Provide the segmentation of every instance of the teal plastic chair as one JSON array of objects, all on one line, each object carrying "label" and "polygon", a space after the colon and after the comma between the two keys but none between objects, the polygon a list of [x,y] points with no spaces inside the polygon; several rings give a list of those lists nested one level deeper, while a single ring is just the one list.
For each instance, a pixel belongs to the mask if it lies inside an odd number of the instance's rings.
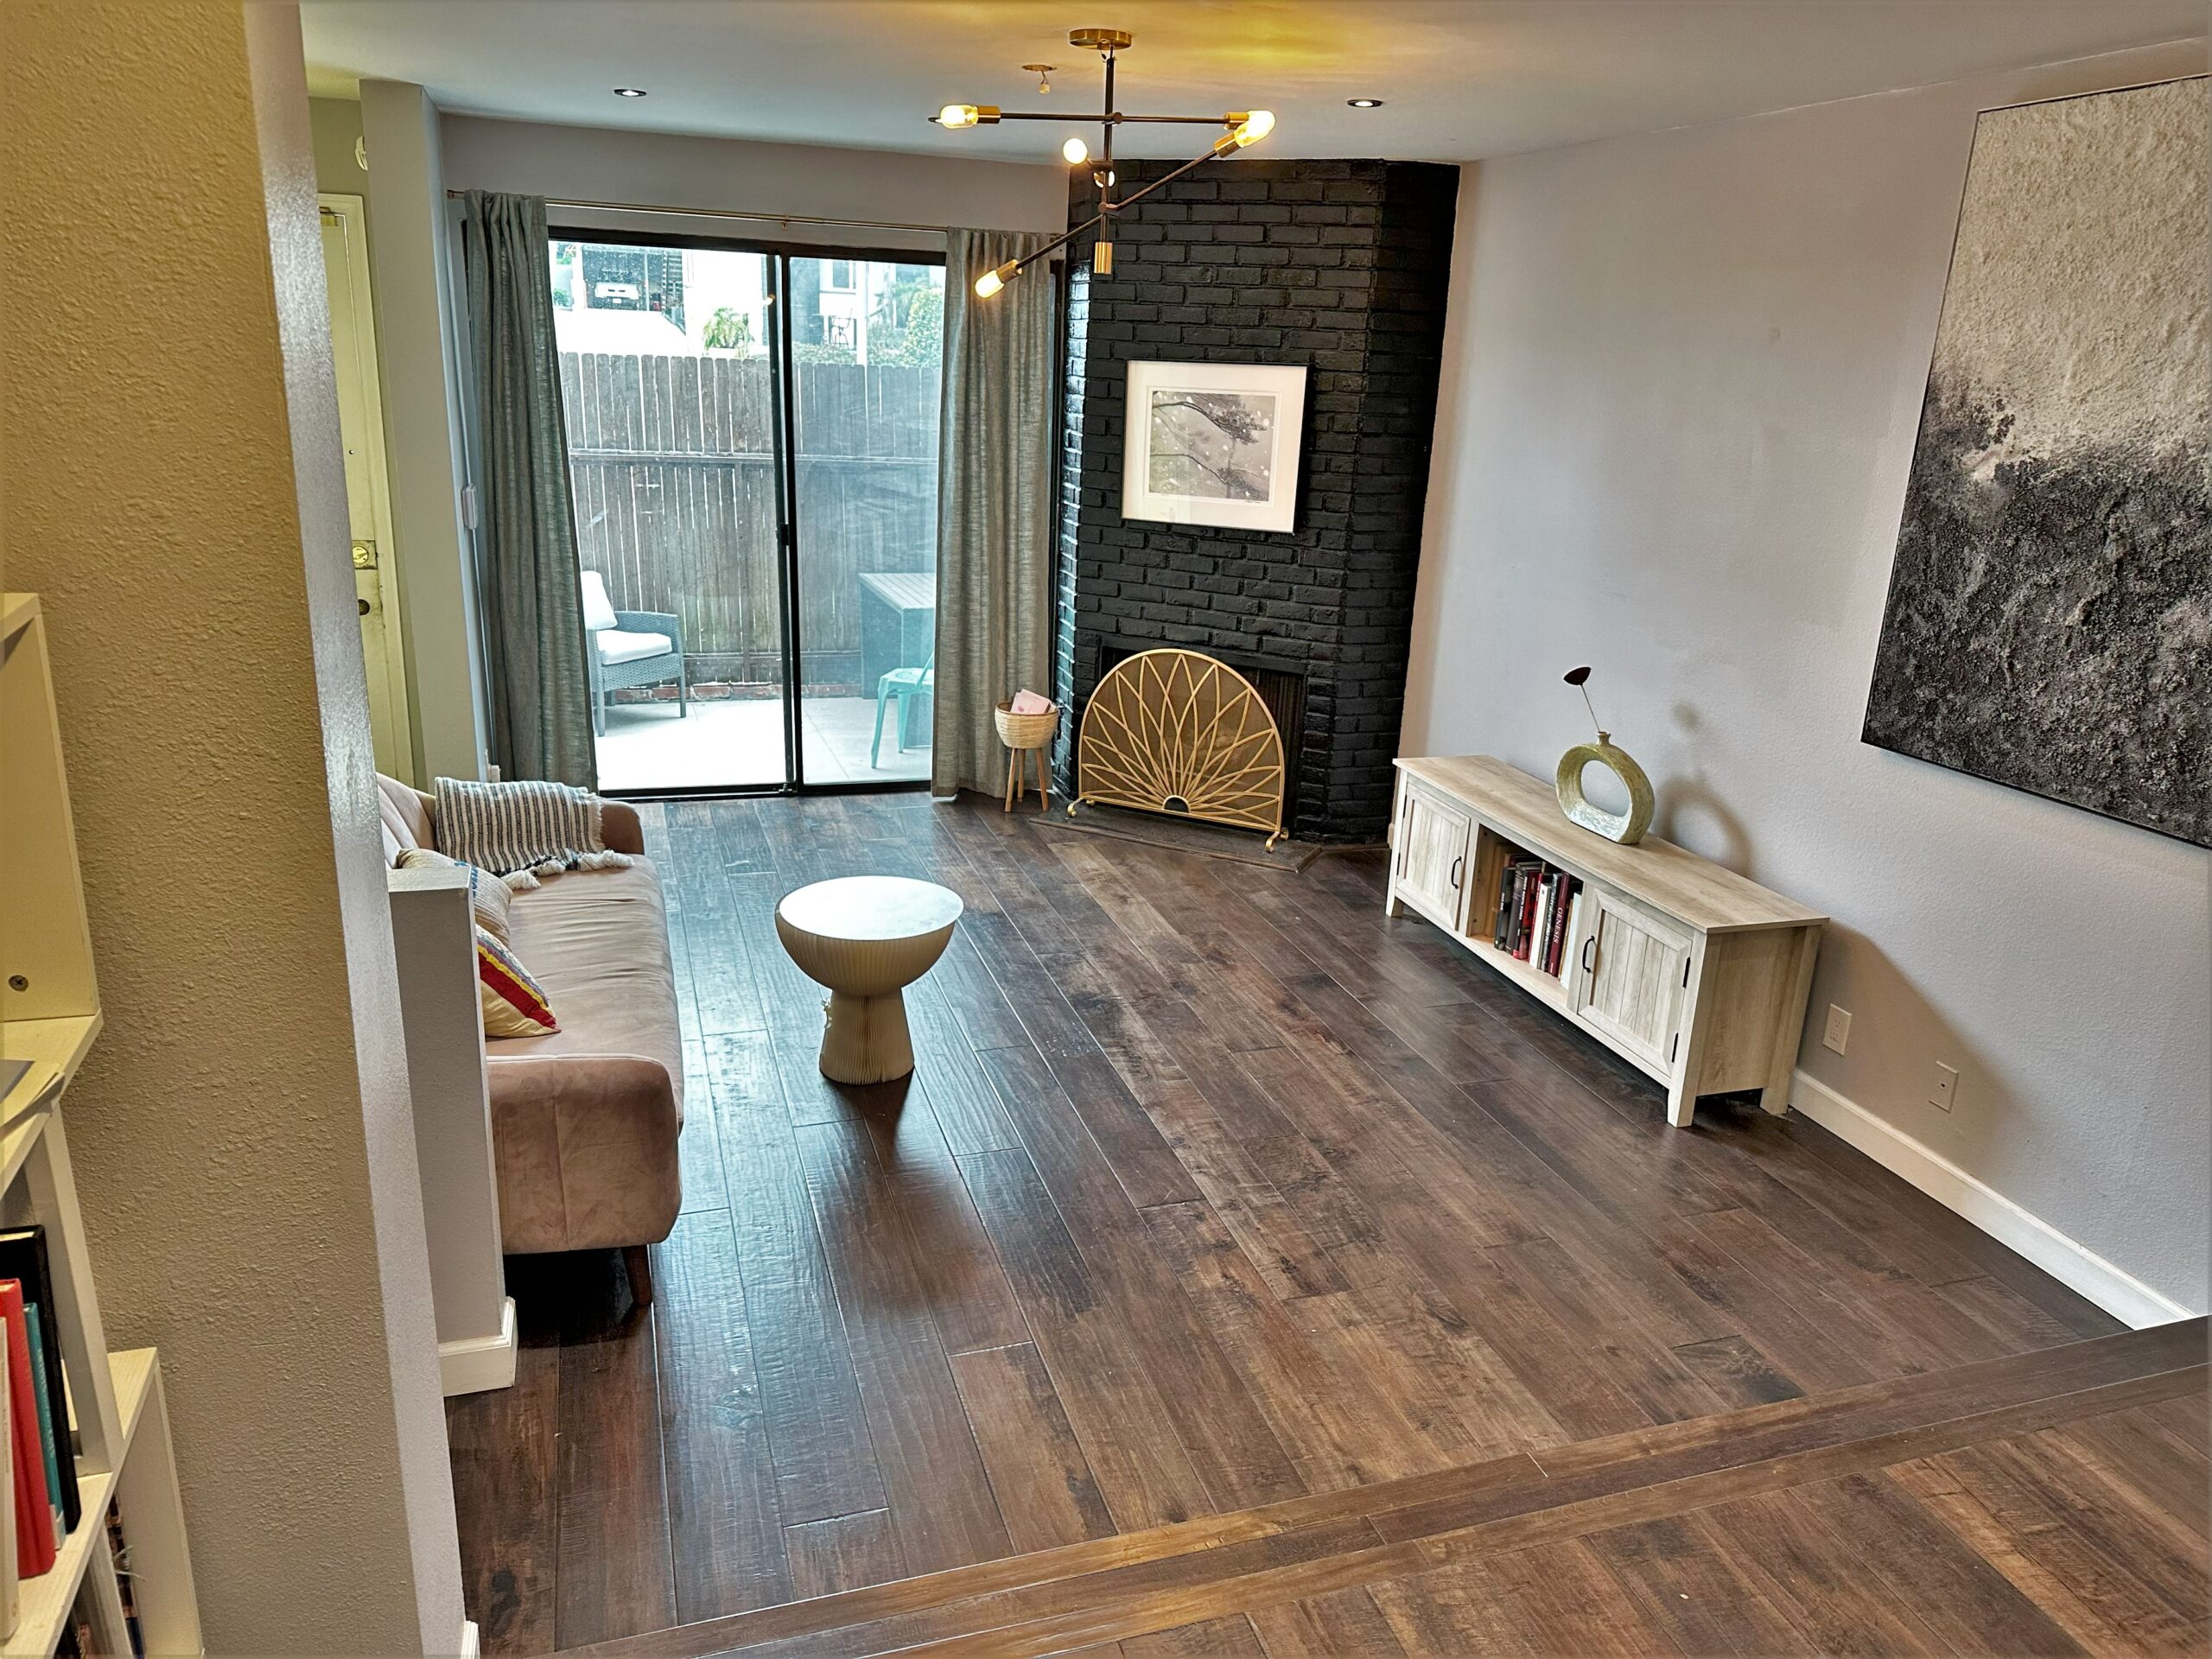
[{"label": "teal plastic chair", "polygon": [[901,754],[910,747],[907,732],[909,700],[929,693],[933,689],[933,651],[929,660],[919,667],[902,667],[887,671],[879,678],[874,735],[871,749],[871,768],[880,767],[880,750],[886,709],[890,701],[897,701],[897,747]]}]

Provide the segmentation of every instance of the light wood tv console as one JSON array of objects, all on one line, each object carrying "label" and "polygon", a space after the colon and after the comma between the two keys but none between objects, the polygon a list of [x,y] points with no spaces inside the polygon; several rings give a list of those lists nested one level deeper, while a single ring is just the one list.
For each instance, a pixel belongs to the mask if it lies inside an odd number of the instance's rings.
[{"label": "light wood tv console", "polygon": [[[1785,1111],[1821,930],[1827,918],[1681,848],[1654,837],[1624,847],[1566,821],[1549,785],[1491,757],[1399,759],[1387,912],[1417,912],[1515,985],[1567,1018],[1667,1087],[1669,1122],[1687,1127],[1698,1096],[1758,1089],[1766,1110]],[[1492,930],[1504,866],[1519,853],[1538,857],[1581,880],[1586,897],[1557,977],[1493,946]]]}]

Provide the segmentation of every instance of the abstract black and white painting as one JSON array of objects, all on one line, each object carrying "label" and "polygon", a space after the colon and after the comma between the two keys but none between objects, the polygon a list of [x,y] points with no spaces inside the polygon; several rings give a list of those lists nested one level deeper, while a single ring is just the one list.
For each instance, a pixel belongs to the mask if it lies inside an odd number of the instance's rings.
[{"label": "abstract black and white painting", "polygon": [[1123,517],[1265,531],[1293,529],[1306,369],[1271,365],[1132,361],[1128,365],[1122,507]]},{"label": "abstract black and white painting", "polygon": [[2212,728],[2212,401],[2208,400],[2212,302],[2204,164],[2212,130],[2207,79],[2197,78],[1983,112],[1978,121],[1904,505],[1862,738],[1869,743],[2203,845],[2212,845],[2206,752]]}]

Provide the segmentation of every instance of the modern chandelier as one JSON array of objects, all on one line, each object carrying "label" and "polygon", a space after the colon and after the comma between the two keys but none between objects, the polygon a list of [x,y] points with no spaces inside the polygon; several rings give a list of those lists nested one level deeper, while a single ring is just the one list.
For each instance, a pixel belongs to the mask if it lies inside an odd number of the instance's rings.
[{"label": "modern chandelier", "polygon": [[[1113,272],[1112,217],[1157,189],[1206,162],[1255,143],[1274,130],[1274,116],[1267,110],[1230,112],[1217,116],[1127,115],[1115,109],[1116,54],[1130,48],[1133,37],[1127,30],[1080,28],[1070,32],[1069,43],[1078,49],[1098,51],[1104,62],[1103,111],[1096,119],[1103,130],[1096,156],[1081,137],[1070,137],[1061,149],[1071,166],[1089,165],[1099,195],[1099,211],[1092,218],[1029,255],[1004,263],[978,277],[973,286],[978,297],[989,298],[1028,266],[1095,228],[1099,232],[1091,253],[1093,272],[1106,276]],[[1113,152],[1116,128],[1125,124],[1219,125],[1225,130],[1206,151],[1130,195],[1116,200]],[[995,105],[947,104],[931,119],[948,130],[963,130],[1007,120],[1065,121],[1070,118],[1054,113],[1004,111]]]}]

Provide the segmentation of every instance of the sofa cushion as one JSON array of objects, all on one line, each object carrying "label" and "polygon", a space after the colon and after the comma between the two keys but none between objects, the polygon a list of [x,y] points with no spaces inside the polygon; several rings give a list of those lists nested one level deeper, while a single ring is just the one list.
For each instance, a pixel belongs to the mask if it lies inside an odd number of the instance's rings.
[{"label": "sofa cushion", "polygon": [[489,1050],[491,1063],[560,1056],[629,1056],[656,1061],[665,1069],[681,1112],[683,1063],[674,976],[669,953],[664,903],[657,874],[650,861],[639,856],[625,869],[574,873],[547,878],[537,890],[515,894],[510,914],[510,938],[561,1017],[559,1033],[499,1042]]},{"label": "sofa cushion", "polygon": [[658,632],[644,632],[610,628],[594,633],[594,639],[601,663],[609,666],[668,654],[673,651],[673,643],[668,635]]},{"label": "sofa cushion", "polygon": [[618,620],[607,592],[602,574],[593,570],[580,572],[580,594],[583,620],[587,630],[594,632],[618,627]]}]

